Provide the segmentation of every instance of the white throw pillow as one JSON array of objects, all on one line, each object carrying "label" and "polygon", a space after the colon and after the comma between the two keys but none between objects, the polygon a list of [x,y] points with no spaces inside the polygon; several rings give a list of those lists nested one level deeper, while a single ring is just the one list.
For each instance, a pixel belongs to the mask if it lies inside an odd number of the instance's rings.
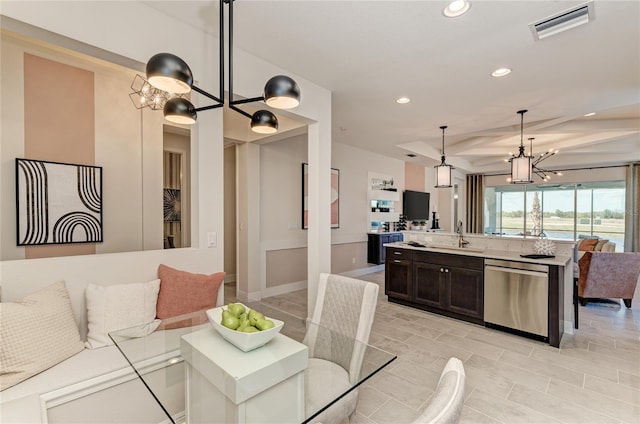
[{"label": "white throw pillow", "polygon": [[59,281],[28,296],[18,302],[9,302],[0,304],[0,390],[3,390],[53,366],[84,349],[73,314],[69,297],[64,281]]},{"label": "white throw pillow", "polygon": [[[114,344],[108,335],[109,332],[149,323],[155,320],[156,314],[156,306],[160,285],[160,278],[146,283],[134,283],[103,286],[92,284],[88,285],[85,292],[87,309],[88,331],[86,346],[91,349]],[[160,322],[159,320],[154,326],[149,327],[151,333]]]}]

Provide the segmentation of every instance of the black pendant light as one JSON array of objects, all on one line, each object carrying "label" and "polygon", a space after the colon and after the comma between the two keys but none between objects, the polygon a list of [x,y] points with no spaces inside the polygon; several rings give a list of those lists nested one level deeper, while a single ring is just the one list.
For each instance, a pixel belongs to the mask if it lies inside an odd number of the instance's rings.
[{"label": "black pendant light", "polygon": [[181,124],[194,124],[198,118],[194,106],[187,99],[175,97],[167,101],[163,109],[164,116],[168,121]]},{"label": "black pendant light", "polygon": [[278,126],[278,121],[275,115],[269,111],[263,110],[259,110],[252,115],[251,122],[251,128],[253,132],[264,134],[272,134],[277,132]]},{"label": "black pendant light", "polygon": [[527,184],[532,182],[532,157],[525,154],[523,140],[523,117],[527,110],[521,110],[517,112],[521,117],[521,137],[518,156],[514,156],[509,160],[511,164],[511,175],[510,182],[514,184]]},{"label": "black pendant light", "polygon": [[160,53],[151,57],[146,65],[146,73],[148,82],[155,87],[170,93],[184,94],[190,92],[193,84],[193,76],[191,70],[187,64],[179,57],[169,53]]},{"label": "black pendant light", "polygon": [[222,107],[224,103],[224,79],[225,75],[224,62],[225,53],[224,36],[224,5],[227,4],[229,13],[228,48],[229,63],[228,67],[229,89],[229,108],[251,119],[251,129],[255,132],[266,134],[276,133],[278,126],[278,120],[274,114],[265,110],[260,110],[251,115],[236,106],[263,100],[268,106],[279,109],[289,109],[298,106],[300,102],[300,89],[296,82],[288,76],[278,75],[269,79],[265,86],[263,96],[238,100],[234,100],[233,83],[233,6],[234,0],[219,0],[219,55],[220,73],[219,98],[195,86],[193,75],[187,63],[177,56],[169,53],[162,53],[154,55],[148,62],[146,66],[147,81],[154,87],[167,93],[168,98],[172,93],[179,94],[188,93],[192,90],[216,102],[212,105],[196,108],[188,99],[172,97],[164,106],[164,114],[167,120],[185,124],[194,124],[197,119],[197,112]]},{"label": "black pendant light", "polygon": [[451,182],[451,171],[453,167],[450,165],[446,164],[445,160],[444,137],[444,133],[447,126],[441,126],[440,128],[442,131],[442,149],[441,164],[434,167],[435,169],[435,188],[448,188],[452,187]]},{"label": "black pendant light", "polygon": [[288,76],[280,75],[271,78],[265,85],[264,92],[265,103],[269,106],[280,109],[290,109],[298,106],[300,102],[300,89],[296,82]]}]

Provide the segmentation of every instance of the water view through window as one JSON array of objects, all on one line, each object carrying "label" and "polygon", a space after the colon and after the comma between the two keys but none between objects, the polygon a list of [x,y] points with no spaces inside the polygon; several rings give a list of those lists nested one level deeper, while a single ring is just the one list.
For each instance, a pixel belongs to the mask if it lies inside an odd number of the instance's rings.
[{"label": "water view through window", "polygon": [[575,240],[581,238],[595,236],[615,242],[617,251],[622,251],[624,247],[625,205],[625,181],[609,182],[566,184],[531,185],[524,186],[514,185],[486,188],[484,197],[485,213],[484,225],[486,234],[545,236],[550,238]]}]

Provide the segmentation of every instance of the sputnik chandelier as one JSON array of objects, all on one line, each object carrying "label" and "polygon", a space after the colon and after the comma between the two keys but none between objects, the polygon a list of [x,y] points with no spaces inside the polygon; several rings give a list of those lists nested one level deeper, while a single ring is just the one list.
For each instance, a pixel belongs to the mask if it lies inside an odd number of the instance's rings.
[{"label": "sputnik chandelier", "polygon": [[[298,106],[300,102],[300,88],[294,80],[287,76],[281,75],[275,76],[267,81],[262,96],[238,100],[234,100],[233,81],[233,0],[219,0],[219,97],[209,93],[194,85],[194,79],[190,68],[181,58],[169,53],[159,53],[150,58],[146,65],[146,79],[139,75],[135,77],[131,87],[135,91],[129,95],[137,108],[149,107],[154,110],[162,109],[166,119],[172,122],[183,124],[194,124],[197,119],[197,112],[223,107],[225,102],[224,88],[225,77],[224,60],[225,54],[224,35],[224,4],[228,5],[229,24],[228,35],[228,48],[229,108],[251,119],[251,128],[254,132],[266,134],[276,133],[278,126],[278,121],[275,115],[267,110],[259,110],[250,115],[237,105],[263,101],[270,107],[281,109],[289,109]],[[211,105],[196,108],[185,96],[192,90],[214,101]]]},{"label": "sputnik chandelier", "polygon": [[521,137],[518,155],[504,160],[511,163],[511,177],[506,180],[514,184],[526,184],[534,182],[532,177],[534,173],[544,181],[549,181],[551,178],[551,174],[561,176],[562,173],[555,171],[544,169],[538,166],[541,162],[558,153],[558,150],[551,149],[540,154],[536,158],[533,154],[533,149],[532,145],[534,138],[528,138],[530,145],[529,155],[525,154],[524,137],[524,122],[523,118],[527,110],[521,110],[517,112],[521,117],[520,133]]}]

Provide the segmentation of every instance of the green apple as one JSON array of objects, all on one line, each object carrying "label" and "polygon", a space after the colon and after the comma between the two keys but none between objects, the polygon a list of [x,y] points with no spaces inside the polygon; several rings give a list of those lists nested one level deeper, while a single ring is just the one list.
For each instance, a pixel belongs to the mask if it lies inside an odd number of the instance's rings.
[{"label": "green apple", "polygon": [[239,318],[245,311],[245,307],[241,304],[235,303],[231,303],[227,305],[227,307],[228,311],[236,317]]},{"label": "green apple", "polygon": [[257,311],[253,310],[250,310],[248,314],[250,323],[255,326],[257,320],[261,319],[265,319],[265,316],[261,313]]},{"label": "green apple", "polygon": [[252,326],[246,326],[248,327],[244,327],[241,331],[247,333],[252,333],[260,331],[256,328]]},{"label": "green apple", "polygon": [[225,327],[234,330],[238,328],[240,324],[240,320],[236,317],[230,312],[226,310],[222,310],[222,317],[221,324]]},{"label": "green apple", "polygon": [[258,319],[256,322],[255,326],[261,331],[267,330],[274,327],[275,325],[273,321],[266,319]]}]

